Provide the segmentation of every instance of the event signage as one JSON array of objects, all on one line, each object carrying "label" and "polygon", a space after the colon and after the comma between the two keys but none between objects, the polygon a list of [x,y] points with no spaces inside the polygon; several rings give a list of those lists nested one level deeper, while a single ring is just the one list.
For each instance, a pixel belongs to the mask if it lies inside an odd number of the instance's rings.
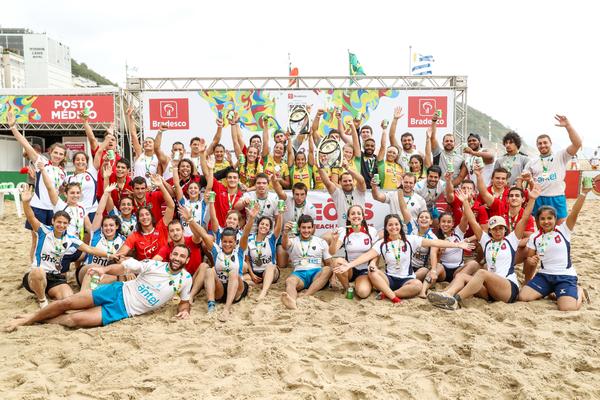
[{"label": "event signage", "polygon": [[89,114],[89,123],[110,123],[114,122],[115,116],[113,95],[42,95],[40,96],[0,96],[0,123],[6,123],[6,114],[9,108],[14,112],[18,123],[28,123],[32,124],[43,123],[83,123],[79,116],[80,112],[86,110]]}]

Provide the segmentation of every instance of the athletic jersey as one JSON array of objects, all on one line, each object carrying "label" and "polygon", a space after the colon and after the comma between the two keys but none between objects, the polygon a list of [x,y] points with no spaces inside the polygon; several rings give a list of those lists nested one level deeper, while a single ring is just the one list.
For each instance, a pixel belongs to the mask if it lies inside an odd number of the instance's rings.
[{"label": "athletic jersey", "polygon": [[433,157],[433,165],[437,165],[441,168],[442,172],[441,177],[443,177],[448,170],[448,164],[452,165],[454,170],[452,178],[454,179],[458,177],[461,167],[463,163],[463,157],[454,150],[448,152],[439,147],[433,149],[432,153]]},{"label": "athletic jersey", "polygon": [[88,171],[67,177],[66,182],[71,183],[75,182],[80,184],[81,188],[81,193],[80,204],[85,208],[86,214],[92,213],[97,210],[98,200],[96,196],[97,188],[97,179],[96,181],[97,172],[92,166]]},{"label": "athletic jersey", "polygon": [[[235,194],[230,194],[225,186],[215,179],[213,179],[213,190],[216,194],[215,199],[215,205],[214,203],[217,219],[220,226],[224,226],[227,217],[227,213],[232,209],[235,204],[242,196],[242,192],[236,189]],[[210,228],[214,229],[217,227],[212,227]]]},{"label": "athletic jersey", "polygon": [[77,236],[81,239],[83,239],[84,233],[84,226],[85,218],[87,214],[85,208],[79,203],[75,206],[70,206],[61,199],[59,198],[53,210],[55,213],[59,211],[64,211],[68,213],[71,217],[69,225],[67,229],[68,233],[71,235]]},{"label": "athletic jersey", "polygon": [[276,247],[277,237],[271,233],[265,237],[263,241],[259,242],[257,240],[256,234],[252,234],[249,236],[248,243],[247,254],[250,261],[250,265],[253,271],[258,272],[263,272],[265,269],[267,264],[275,264]]},{"label": "athletic jersey", "polygon": [[[214,168],[214,173],[218,173],[218,172],[226,169],[226,168],[230,167],[230,163],[225,158],[220,162],[215,161]],[[223,184],[226,184],[226,178],[224,178],[219,181]],[[201,171],[201,169],[197,169],[197,171]]]},{"label": "athletic jersey", "polygon": [[333,193],[331,197],[334,203],[337,213],[337,224],[338,228],[346,226],[347,214],[348,209],[353,205],[360,205],[364,210],[365,204],[365,192],[361,192],[355,187],[352,192],[345,192],[340,186]]},{"label": "athletic jersey", "polygon": [[[43,181],[42,175],[39,169],[35,166],[36,173],[34,195],[30,203],[31,207],[47,210],[53,210],[54,207],[50,199],[46,186]],[[58,193],[60,187],[64,182],[66,178],[66,174],[63,168],[52,166],[45,157],[39,155],[36,160],[35,164],[40,161],[44,162],[46,165],[44,168],[51,180],[55,189]]]},{"label": "athletic jersey", "polygon": [[303,240],[299,237],[289,239],[287,249],[291,263],[294,268],[294,271],[299,271],[322,268],[323,261],[330,259],[332,257],[329,252],[329,247],[326,241],[320,238],[313,236],[311,236],[309,240]]},{"label": "athletic jersey", "polygon": [[419,152],[415,149],[413,149],[409,152],[407,152],[402,148],[399,153],[398,159],[398,163],[401,165],[405,172],[406,171],[410,171],[410,158],[414,155],[419,155]]},{"label": "athletic jersey", "polygon": [[[120,234],[116,234],[113,240],[109,240],[103,235],[101,227],[93,233],[90,243],[91,247],[106,251],[108,255],[115,254],[122,246],[125,242],[126,238]],[[101,266],[106,266],[115,262],[105,257],[100,257],[90,254],[88,254],[85,260],[85,264],[88,265],[93,264]]]},{"label": "athletic jersey", "polygon": [[413,235],[406,235],[406,243],[399,239],[386,242],[382,239],[378,240],[372,247],[376,252],[384,258],[386,266],[386,274],[398,278],[404,279],[411,278],[415,278],[415,276],[411,261],[415,249],[421,246],[423,239],[422,237]]},{"label": "athletic jersey", "polygon": [[479,243],[483,249],[488,271],[492,272],[500,276],[509,280],[518,286],[519,286],[517,277],[514,269],[516,253],[518,247],[519,241],[514,232],[511,233],[506,236],[500,241],[494,242],[488,234],[483,232]]},{"label": "athletic jersey", "polygon": [[[362,229],[358,232],[353,231],[352,228],[338,228],[339,239],[342,243],[342,248],[345,253],[345,259],[349,262],[353,261],[363,254],[369,251],[372,247],[374,242],[378,240],[377,231],[374,227],[368,226],[368,231],[366,232]],[[368,261],[353,268],[360,270],[366,270],[368,267],[369,261]]]},{"label": "athletic jersey", "polygon": [[530,236],[527,245],[528,248],[536,251],[541,261],[541,267],[540,272],[551,275],[567,275],[576,276],[577,274],[572,265],[571,258],[571,231],[565,222],[555,228],[552,232],[545,233],[538,231]]},{"label": "athletic jersey", "polygon": [[440,179],[437,184],[435,188],[430,188],[427,183],[426,179],[424,180],[418,181],[415,185],[414,191],[422,197],[425,201],[428,209],[430,210],[434,208],[438,199],[440,195],[444,193],[446,185],[444,181]]},{"label": "athletic jersey", "polygon": [[[427,210],[427,205],[425,199],[415,192],[413,190],[413,194],[410,196],[403,196],[407,206],[408,210],[411,215],[411,220],[417,218],[420,212]],[[384,202],[390,206],[390,213],[399,215],[402,219],[402,215],[399,202],[398,195],[398,191],[391,191],[385,193],[385,200]],[[404,221],[405,223],[409,223],[411,221]]]},{"label": "athletic jersey", "polygon": [[[215,238],[215,243],[220,246],[223,235],[224,228],[220,227],[215,231],[209,231],[209,233],[213,235]],[[236,231],[236,246],[238,246],[240,241],[243,234],[242,230],[238,229]]]},{"label": "athletic jersey", "polygon": [[521,153],[517,153],[516,155],[509,155],[507,153],[497,159],[494,166],[494,169],[501,167],[505,168],[510,174],[508,178],[508,186],[510,187],[514,185],[516,181],[520,176],[530,159],[525,155]]},{"label": "athletic jersey", "polygon": [[[443,266],[449,269],[456,269],[463,266],[463,249],[459,248],[446,248],[441,252],[440,262]],[[446,238],[445,240],[455,243],[463,241],[465,236],[465,232],[463,232],[458,226],[454,228],[452,235]]]},{"label": "athletic jersey", "polygon": [[[184,243],[190,252],[188,263],[186,264],[185,268],[192,276],[199,267],[202,260],[201,244],[195,243],[192,237],[184,237]],[[157,254],[157,255],[161,257],[164,262],[170,262],[170,254],[175,246],[171,240],[168,244],[162,247]]]},{"label": "athletic jersey", "polygon": [[162,246],[166,245],[168,242],[168,229],[163,220],[161,218],[153,230],[148,233],[144,233],[136,231],[129,235],[126,240],[125,245],[131,249],[134,249],[136,253],[136,259],[141,260],[150,259],[156,255]]},{"label": "athletic jersey", "polygon": [[61,260],[63,256],[75,253],[83,243],[78,237],[64,232],[61,238],[54,237],[54,227],[41,224],[37,232],[38,238],[33,260],[32,267],[38,267],[43,268],[44,272],[57,274],[67,272],[61,270]]},{"label": "athletic jersey", "polygon": [[133,213],[128,220],[122,215],[120,211],[114,208],[107,214],[111,216],[115,216],[119,218],[121,222],[121,232],[123,236],[127,237],[136,230],[137,218]]},{"label": "athletic jersey", "polygon": [[157,173],[159,162],[158,157],[154,154],[151,156],[146,156],[145,154],[141,154],[135,161],[133,167],[133,177],[137,177],[140,176],[145,178],[148,186],[152,185],[151,184],[150,175]]},{"label": "athletic jersey", "polygon": [[211,252],[214,263],[215,272],[219,280],[223,283],[227,283],[229,278],[229,272],[237,268],[238,270],[238,274],[241,276],[243,272],[244,252],[239,246],[235,247],[232,253],[228,254],[224,253],[220,246],[214,243]]},{"label": "athletic jersey", "polygon": [[149,208],[156,222],[162,219],[163,214],[162,207],[165,204],[162,192],[163,191],[157,190],[145,194],[145,199],[139,203],[137,199],[132,198],[133,204],[133,208],[132,212],[137,215],[138,208],[145,206]]},{"label": "athletic jersey", "polygon": [[290,169],[291,184],[292,186],[296,183],[301,182],[305,184],[307,188],[311,189],[313,187],[314,175],[312,166],[306,163],[305,166],[301,168],[297,168],[294,164]]},{"label": "athletic jersey", "polygon": [[[204,200],[192,201],[186,198],[182,198],[178,203],[190,210],[191,212],[192,219],[205,228],[208,221],[209,216],[208,209],[207,205]],[[188,223],[183,216],[180,216],[180,220],[182,225],[184,229],[184,236],[188,237],[194,235]]]},{"label": "athletic jersey", "polygon": [[137,275],[136,279],[129,281],[123,283],[123,300],[127,312],[129,316],[134,316],[143,314],[158,308],[171,300],[173,296],[177,294],[182,301],[189,301],[192,284],[192,277],[185,269],[181,269],[177,274],[171,274],[168,263],[148,259],[140,261],[131,258],[126,260],[122,263],[125,268]]},{"label": "athletic jersey", "polygon": [[[279,175],[283,179],[290,175],[288,166],[282,157],[281,162],[276,162],[272,155],[267,155],[264,159],[264,171],[269,177],[273,175]],[[269,187],[272,187],[269,180]]]},{"label": "athletic jersey", "polygon": [[[430,253],[431,249],[426,247],[420,247],[415,248],[413,252],[412,263],[414,270],[427,266],[429,262]],[[417,220],[413,219],[407,226],[407,233],[410,235],[414,235],[419,236],[419,229]],[[431,228],[429,228],[422,237],[426,239],[437,240],[437,236],[436,236]]]},{"label": "athletic jersey", "polygon": [[240,164],[238,168],[239,168],[239,182],[246,186],[246,187],[250,187],[254,186],[256,177],[258,174],[263,172],[263,165],[259,162],[255,163],[247,161],[246,160],[246,164]]},{"label": "athletic jersey", "polygon": [[[343,172],[343,168],[337,168],[323,167],[321,168],[330,178],[334,175],[337,175],[339,178]],[[326,188],[323,182],[319,173],[315,173],[314,176],[314,189],[317,190],[325,190]]]},{"label": "athletic jersey", "polygon": [[246,199],[253,200],[257,202],[259,206],[259,210],[258,214],[255,219],[254,226],[252,230],[252,233],[256,232],[257,224],[258,220],[264,216],[270,217],[273,222],[275,220],[275,216],[278,215],[278,197],[275,193],[271,192],[267,192],[266,198],[258,199],[256,190],[251,192],[246,192],[242,197],[242,199]]},{"label": "athletic jersey", "polygon": [[[312,217],[314,222],[316,219],[316,209],[314,205],[306,200],[302,206],[298,207],[296,205],[292,195],[287,195],[286,202],[286,209],[283,215],[283,224],[285,225],[288,221],[297,222],[301,215],[308,215]],[[288,232],[289,237],[293,237],[296,235],[292,232]]]},{"label": "athletic jersey", "polygon": [[571,155],[565,149],[545,157],[539,156],[530,160],[524,170],[531,172],[534,181],[541,186],[541,196],[555,196],[564,195],[566,186],[564,182],[568,163],[571,159]]},{"label": "athletic jersey", "polygon": [[385,190],[396,190],[400,185],[402,180],[402,176],[404,171],[401,165],[395,162],[383,161],[378,161],[378,171],[381,183],[381,188]]}]

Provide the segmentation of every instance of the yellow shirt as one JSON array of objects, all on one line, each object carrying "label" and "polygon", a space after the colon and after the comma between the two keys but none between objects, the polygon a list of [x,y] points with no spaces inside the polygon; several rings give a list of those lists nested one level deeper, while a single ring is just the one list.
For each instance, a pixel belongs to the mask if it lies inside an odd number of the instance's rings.
[{"label": "yellow shirt", "polygon": [[[322,169],[325,171],[330,178],[331,179],[333,175],[337,175],[339,180],[339,175],[340,177],[344,169],[340,168],[335,168],[323,167]],[[317,190],[326,190],[326,188],[323,182],[322,181],[319,173],[315,173],[314,176],[314,189]]]},{"label": "yellow shirt", "polygon": [[403,169],[397,162],[380,161],[378,164],[378,171],[380,175],[380,179],[382,183],[381,188],[385,190],[396,190],[402,181]]},{"label": "yellow shirt", "polygon": [[263,165],[259,162],[256,167],[254,162],[248,162],[247,167],[242,163],[239,168],[240,182],[244,185],[248,187],[254,186],[255,182],[256,175],[260,173],[264,172]]},{"label": "yellow shirt", "polygon": [[[280,163],[275,161],[272,155],[267,155],[269,156],[264,157],[264,171],[269,177],[274,174],[280,176],[280,178],[284,179],[290,175],[288,165],[284,162],[283,157]],[[271,185],[269,181],[269,188]]]},{"label": "yellow shirt", "polygon": [[[216,173],[225,169],[229,167],[230,165],[230,163],[226,160],[225,159],[221,162],[217,162],[215,161],[214,169],[214,173]],[[226,178],[224,178],[219,181],[223,184],[226,185]]]},{"label": "yellow shirt", "polygon": [[304,183],[308,189],[311,189],[313,185],[313,169],[311,165],[306,164],[300,169],[293,165],[290,172],[291,180],[292,187],[295,183],[300,182]]}]

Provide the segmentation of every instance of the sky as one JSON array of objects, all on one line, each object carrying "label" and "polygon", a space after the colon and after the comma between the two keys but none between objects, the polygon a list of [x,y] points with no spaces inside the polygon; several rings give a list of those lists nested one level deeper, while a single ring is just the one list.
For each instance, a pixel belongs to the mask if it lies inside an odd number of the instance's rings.
[{"label": "sky", "polygon": [[70,47],[72,57],[122,85],[125,79],[125,63],[137,67],[137,76],[145,77],[285,76],[288,70],[288,52],[303,76],[348,75],[347,48],[357,55],[367,75],[408,75],[409,45],[416,51],[435,56],[434,75],[468,75],[468,104],[493,117],[521,134],[532,145],[537,135],[548,132],[557,147],[563,147],[569,144],[566,130],[554,126],[554,114],[565,114],[584,140],[584,147],[600,147],[600,137],[595,119],[599,109],[600,80],[592,74],[600,71],[600,55],[597,44],[600,28],[592,2],[526,1],[477,2],[473,1],[383,2],[353,1],[249,1],[231,0],[226,2],[158,1],[106,1],[85,3],[55,0],[51,1],[5,2],[0,13],[0,25],[4,27],[22,27],[45,33]]}]

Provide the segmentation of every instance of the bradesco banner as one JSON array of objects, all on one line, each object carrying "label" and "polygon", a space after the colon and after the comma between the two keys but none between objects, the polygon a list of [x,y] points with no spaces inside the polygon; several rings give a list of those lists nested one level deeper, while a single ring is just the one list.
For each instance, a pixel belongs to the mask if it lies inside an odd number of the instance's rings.
[{"label": "bradesco banner", "polygon": [[27,123],[33,124],[40,123],[83,123],[79,117],[79,113],[87,108],[89,111],[89,123],[113,123],[115,118],[114,103],[114,97],[110,95],[43,95],[41,96],[0,96],[0,123],[6,123],[6,114],[10,108],[15,114],[18,123],[22,124]]},{"label": "bradesco banner", "polygon": [[[337,228],[337,212],[332,199],[326,191],[320,191],[310,190],[308,194],[307,200],[315,206],[316,210],[316,218],[315,222],[316,234],[320,236]],[[388,204],[379,202],[373,199],[370,191],[367,190],[365,202],[365,217],[369,225],[375,227],[378,231],[383,229],[384,217],[390,213],[390,208]]]},{"label": "bradesco banner", "polygon": [[[216,130],[216,120],[219,113],[226,117],[228,110],[236,110],[240,116],[240,125],[246,141],[254,134],[261,134],[263,127],[262,115],[268,115],[274,118],[268,121],[271,135],[276,129],[286,130],[290,105],[298,104],[312,105],[311,121],[319,108],[326,110],[320,121],[320,130],[327,134],[330,130],[337,127],[337,122],[333,117],[334,107],[341,107],[343,121],[349,121],[358,115],[362,115],[363,125],[371,126],[378,144],[381,137],[381,120],[392,121],[395,107],[402,107],[402,116],[399,121],[396,133],[399,141],[401,133],[410,132],[414,134],[417,148],[424,149],[426,131],[435,112],[440,109],[442,115],[438,123],[439,136],[453,131],[454,111],[454,96],[452,90],[424,90],[416,89],[408,91],[389,89],[358,89],[352,90],[330,89],[301,91],[281,90],[206,90],[198,92],[189,91],[143,92],[143,123],[145,135],[154,137],[161,124],[166,125],[168,131],[164,134],[162,144],[164,150],[169,152],[173,142],[180,141],[188,145],[190,139],[196,136],[211,140]],[[230,131],[226,120],[221,143],[232,150]]]}]

